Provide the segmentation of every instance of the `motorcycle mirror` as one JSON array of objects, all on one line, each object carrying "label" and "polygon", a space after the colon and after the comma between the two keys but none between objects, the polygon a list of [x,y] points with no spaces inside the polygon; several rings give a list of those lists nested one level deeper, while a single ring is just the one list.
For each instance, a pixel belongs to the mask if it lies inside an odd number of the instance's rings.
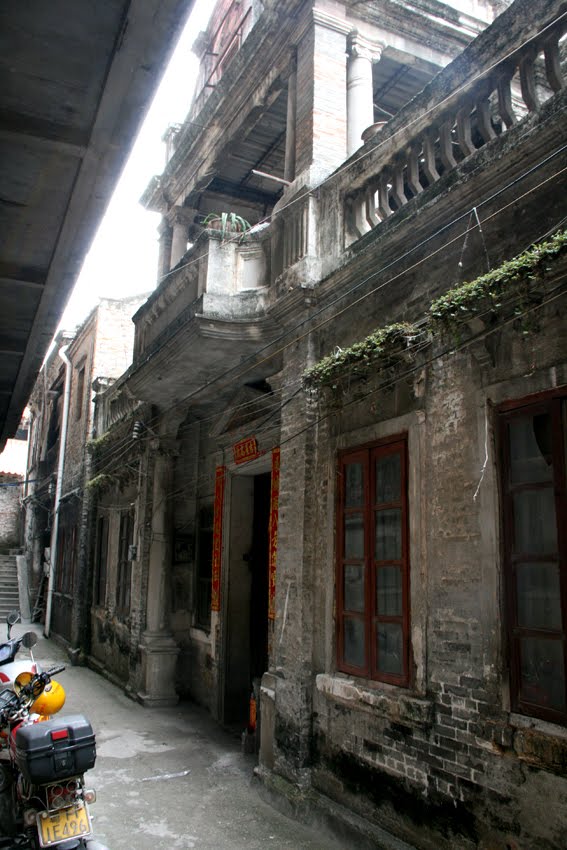
[{"label": "motorcycle mirror", "polygon": [[9,612],[6,619],[7,623],[7,637],[9,641],[11,637],[11,632],[12,626],[20,620],[20,612],[17,610],[13,610]]},{"label": "motorcycle mirror", "polygon": [[27,649],[31,649],[37,644],[38,640],[37,635],[33,632],[25,632],[22,638],[22,645]]}]

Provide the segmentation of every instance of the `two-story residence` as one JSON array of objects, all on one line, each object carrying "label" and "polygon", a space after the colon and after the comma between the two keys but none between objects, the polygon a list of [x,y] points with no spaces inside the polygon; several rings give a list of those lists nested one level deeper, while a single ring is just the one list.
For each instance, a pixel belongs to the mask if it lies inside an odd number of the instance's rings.
[{"label": "two-story residence", "polygon": [[[190,694],[226,726],[247,727],[251,691],[259,701],[259,774],[265,790],[286,796],[294,811],[327,813],[379,846],[382,828],[420,848],[471,850],[560,850],[567,834],[567,759],[565,466],[567,383],[565,304],[565,10],[556,0],[518,1],[496,17],[482,4],[314,2],[243,3],[220,2],[207,31],[198,38],[202,82],[185,125],[167,133],[168,164],[143,195],[147,208],[161,211],[159,285],[137,313],[133,364],[117,382],[97,391],[96,523],[90,657],[147,705],[167,704]],[[554,818],[542,819],[540,799],[553,801]]]}]

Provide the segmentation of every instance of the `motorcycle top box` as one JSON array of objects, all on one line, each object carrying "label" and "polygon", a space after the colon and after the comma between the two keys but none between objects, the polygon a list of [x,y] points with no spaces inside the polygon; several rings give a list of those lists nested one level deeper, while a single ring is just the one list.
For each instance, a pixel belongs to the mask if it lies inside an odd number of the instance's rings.
[{"label": "motorcycle top box", "polygon": [[83,774],[94,766],[96,757],[95,736],[90,723],[82,714],[70,716],[24,725],[17,728],[15,736],[16,760],[22,774],[31,784],[43,784]]}]

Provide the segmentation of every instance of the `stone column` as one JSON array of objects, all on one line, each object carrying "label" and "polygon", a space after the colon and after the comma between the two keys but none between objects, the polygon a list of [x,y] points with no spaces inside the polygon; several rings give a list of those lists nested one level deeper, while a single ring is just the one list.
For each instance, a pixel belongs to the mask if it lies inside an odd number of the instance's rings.
[{"label": "stone column", "polygon": [[179,701],[175,689],[175,671],[179,650],[169,629],[170,598],[169,587],[169,576],[171,560],[171,527],[170,516],[174,449],[170,442],[161,438],[156,448],[153,483],[151,531],[146,599],[146,630],[142,635],[140,649],[142,660],[141,688],[137,698],[145,705],[154,706],[174,705]]},{"label": "stone column", "polygon": [[288,81],[287,109],[284,179],[291,182],[295,177],[296,151],[296,124],[297,102],[297,79],[296,56],[292,57],[292,69]]},{"label": "stone column", "polygon": [[163,218],[159,228],[158,276],[158,279],[164,276],[170,270],[171,264],[172,240],[172,230],[167,220]]},{"label": "stone column", "polygon": [[347,151],[349,156],[362,145],[362,132],[374,123],[373,88],[372,66],[373,60],[379,59],[380,52],[376,53],[370,46],[356,31],[349,35],[348,44],[347,85]]},{"label": "stone column", "polygon": [[170,218],[173,228],[170,267],[174,268],[187,251],[189,221],[190,215],[189,211],[182,208],[175,208]]}]

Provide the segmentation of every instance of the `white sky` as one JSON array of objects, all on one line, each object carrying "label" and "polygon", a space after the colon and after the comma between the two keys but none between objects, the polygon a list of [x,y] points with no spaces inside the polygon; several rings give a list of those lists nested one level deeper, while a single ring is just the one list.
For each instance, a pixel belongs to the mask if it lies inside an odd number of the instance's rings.
[{"label": "white sky", "polygon": [[138,136],[131,154],[103,219],[62,318],[60,328],[71,330],[83,321],[101,297],[122,298],[155,289],[157,274],[157,229],[160,219],[159,214],[147,212],[139,203],[139,199],[152,176],[162,172],[165,164],[165,146],[161,139],[165,130],[170,124],[183,122],[187,115],[195,84],[198,62],[191,48],[199,32],[205,29],[214,4],[213,0],[197,0]]}]

